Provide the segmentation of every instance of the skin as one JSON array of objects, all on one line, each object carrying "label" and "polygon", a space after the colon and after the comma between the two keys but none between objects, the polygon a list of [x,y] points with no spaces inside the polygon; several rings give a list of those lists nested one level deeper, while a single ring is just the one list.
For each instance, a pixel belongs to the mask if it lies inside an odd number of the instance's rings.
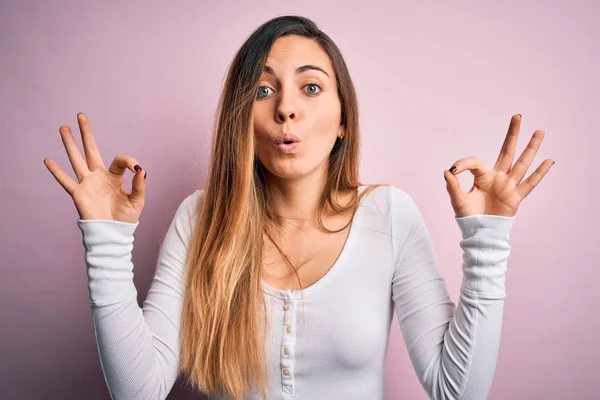
[{"label": "skin", "polygon": [[[341,106],[337,93],[336,78],[328,55],[312,40],[297,36],[288,36],[276,40],[266,61],[272,73],[264,73],[253,109],[253,124],[256,141],[256,154],[266,168],[274,209],[294,228],[289,238],[281,240],[282,247],[299,250],[297,257],[301,265],[320,253],[320,257],[330,257],[342,246],[347,229],[335,235],[316,233],[317,202],[325,181],[328,157],[337,137],[346,134],[341,124]],[[52,158],[44,158],[44,164],[57,181],[72,198],[82,220],[111,220],[134,223],[138,221],[145,203],[146,171],[140,167],[135,157],[122,154],[115,157],[108,169],[104,164],[88,119],[82,112],[77,117],[85,155],[78,150],[71,129],[65,124],[58,129],[77,180],[73,180]],[[512,116],[505,139],[494,167],[489,170],[479,158],[473,156],[457,160],[451,169],[443,172],[455,217],[482,215],[514,217],[520,204],[538,185],[554,164],[553,160],[546,158],[527,179],[523,179],[543,141],[545,134],[541,129],[535,131],[526,148],[513,165],[522,116],[518,114]],[[295,154],[280,154],[272,141],[283,132],[291,132],[302,139]],[[346,224],[349,216],[329,215],[322,220],[329,229],[338,229]],[[474,175],[474,183],[469,192],[462,191],[457,175],[468,170]],[[124,175],[128,169],[134,173],[131,193],[125,192]],[[315,65],[326,73],[309,69],[297,75],[296,69],[305,65]],[[315,250],[315,243],[322,243],[321,248]]]},{"label": "skin", "polygon": [[[326,52],[314,41],[303,37],[293,35],[277,38],[268,56],[266,65],[271,68],[271,73],[263,72],[253,109],[253,124],[255,136],[257,157],[265,167],[273,204],[275,211],[299,228],[311,226],[315,223],[317,215],[317,203],[325,182],[329,155],[338,136],[343,136],[345,132],[341,123],[341,104],[337,92],[336,77],[330,60]],[[274,140],[283,132],[290,132],[302,139],[295,154],[287,154],[280,152],[274,144]],[[306,65],[317,66],[326,72],[309,69],[297,74],[297,68]]]},{"label": "skin", "polygon": [[[288,36],[277,39],[268,55],[267,62],[270,72],[263,73],[253,110],[253,124],[256,142],[256,155],[266,168],[273,206],[278,214],[284,216],[284,224],[276,239],[298,268],[320,258],[320,265],[328,265],[340,251],[347,233],[347,229],[334,236],[316,231],[317,202],[325,181],[328,157],[337,137],[346,134],[340,125],[341,106],[337,93],[336,80],[330,60],[324,50],[312,40],[297,36]],[[513,166],[521,119],[521,114],[511,117],[509,129],[494,169],[488,170],[478,157],[468,157],[457,160],[451,169],[444,172],[446,186],[456,218],[483,214],[513,217],[520,203],[539,183],[555,162],[549,159],[544,161],[529,178],[521,182],[544,138],[544,132],[539,130],[535,132],[524,152]],[[278,151],[273,142],[281,132],[291,132],[302,139],[296,154],[286,154]],[[269,271],[281,281],[289,277],[285,264],[267,239],[267,258],[271,259]],[[474,176],[474,185],[468,193],[462,191],[457,174],[469,170]],[[323,223],[331,229],[338,229],[348,223],[348,216],[326,216]],[[326,72],[308,70],[298,74],[297,68],[308,64],[318,66]],[[306,278],[308,285],[319,278],[323,271],[314,271],[313,275]],[[296,285],[287,281],[284,285]]]},{"label": "skin", "polygon": [[[520,204],[543,179],[555,162],[550,159],[545,159],[528,178],[522,181],[540,147],[545,135],[545,131],[539,130],[535,131],[524,151],[513,165],[520,128],[522,114],[517,114],[512,116],[506,137],[496,162],[492,169],[488,169],[480,159],[473,156],[457,160],[449,170],[443,172],[447,183],[446,186],[456,217],[464,217],[476,215],[494,215],[506,217],[514,217]],[[457,175],[465,171],[470,171],[474,176],[474,183],[468,194],[462,190]]]},{"label": "skin", "polygon": [[[330,60],[326,52],[315,41],[299,36],[287,36],[276,39],[267,58],[268,71],[262,73],[253,110],[253,124],[256,147],[255,154],[266,169],[271,201],[276,213],[282,217],[282,224],[275,229],[270,229],[271,234],[297,270],[304,287],[308,287],[320,278],[334,262],[344,244],[350,227],[333,234],[321,232],[317,223],[318,201],[326,180],[329,156],[337,138],[344,136],[345,130],[341,124],[341,104],[338,95],[336,77]],[[271,285],[284,289],[299,289],[294,273],[269,238],[265,237],[264,270],[265,278]],[[284,132],[289,132],[301,138],[295,154],[287,154],[280,151],[273,142]],[[326,209],[322,222],[330,229],[338,230],[346,226],[352,215],[335,215]],[[311,65],[324,70],[308,69],[298,73],[297,69],[306,65]],[[334,193],[342,203],[347,200]]]}]

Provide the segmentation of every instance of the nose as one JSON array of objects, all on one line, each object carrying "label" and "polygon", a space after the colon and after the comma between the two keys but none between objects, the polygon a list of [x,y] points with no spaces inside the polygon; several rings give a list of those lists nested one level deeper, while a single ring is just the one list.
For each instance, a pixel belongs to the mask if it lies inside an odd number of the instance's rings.
[{"label": "nose", "polygon": [[277,121],[282,123],[288,120],[293,120],[297,118],[297,113],[296,106],[294,103],[293,95],[290,90],[286,91],[282,89],[280,93],[279,100],[275,110],[275,118]]}]

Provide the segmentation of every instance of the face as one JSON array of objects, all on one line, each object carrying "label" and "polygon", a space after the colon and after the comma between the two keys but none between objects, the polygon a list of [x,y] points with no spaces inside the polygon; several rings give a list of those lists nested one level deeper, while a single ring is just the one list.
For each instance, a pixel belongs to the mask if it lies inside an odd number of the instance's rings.
[{"label": "face", "polygon": [[325,173],[328,167],[329,155],[338,136],[345,134],[344,129],[341,125],[341,104],[338,96],[336,80],[330,60],[326,52],[313,40],[292,35],[278,38],[273,45],[267,59],[266,66],[261,77],[253,108],[253,124],[255,139],[255,154],[270,174],[282,179],[296,179],[314,173]]}]

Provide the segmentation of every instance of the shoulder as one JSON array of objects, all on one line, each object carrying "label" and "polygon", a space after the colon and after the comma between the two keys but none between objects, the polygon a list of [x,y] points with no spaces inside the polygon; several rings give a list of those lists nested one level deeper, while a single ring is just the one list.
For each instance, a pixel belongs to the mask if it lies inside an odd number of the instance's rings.
[{"label": "shoulder", "polygon": [[173,224],[177,225],[179,229],[182,229],[185,233],[190,234],[197,220],[197,216],[199,215],[200,204],[204,196],[205,191],[202,189],[197,189],[192,192],[184,195],[184,199],[180,201],[173,218]]},{"label": "shoulder", "polygon": [[197,204],[198,206],[200,202],[204,196],[205,192],[204,189],[197,189],[190,194],[185,197],[181,203],[180,207],[190,208],[194,208]]},{"label": "shoulder", "polygon": [[408,216],[412,217],[419,216],[420,218],[420,211],[412,195],[411,195],[406,191],[400,188],[396,187],[391,187],[389,191],[389,202],[395,216]]},{"label": "shoulder", "polygon": [[392,217],[393,215],[404,214],[413,214],[419,210],[414,199],[408,192],[401,188],[393,185],[383,185],[379,186],[373,185],[366,185],[360,188],[363,192],[369,190],[363,201],[365,208],[369,209],[376,214]]},{"label": "shoulder", "polygon": [[402,234],[402,232],[410,232],[420,223],[421,215],[412,196],[405,190],[396,186],[390,185],[371,185],[360,187],[363,192],[368,190],[362,200],[360,209],[363,214],[363,226],[371,231],[375,231],[392,236],[397,236]]},{"label": "shoulder", "polygon": [[204,195],[204,189],[197,189],[190,193],[184,195],[183,200],[180,200],[176,212],[176,216],[182,215],[191,215],[200,203]]}]

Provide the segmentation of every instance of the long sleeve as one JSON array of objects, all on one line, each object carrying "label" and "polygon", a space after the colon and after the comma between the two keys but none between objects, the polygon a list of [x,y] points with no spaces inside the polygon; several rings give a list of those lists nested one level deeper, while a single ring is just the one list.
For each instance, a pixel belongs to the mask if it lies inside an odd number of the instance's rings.
[{"label": "long sleeve", "polygon": [[463,251],[463,277],[457,307],[450,299],[445,282],[440,276],[433,245],[426,225],[413,199],[404,191],[395,188],[390,192],[393,210],[392,226],[395,264],[392,276],[392,295],[398,320],[413,367],[423,387],[431,399],[474,399],[479,400],[487,398],[493,380],[500,343],[505,291],[505,277],[508,257],[510,252],[509,236],[515,217],[483,215],[456,218],[462,237],[459,245]]},{"label": "long sleeve", "polygon": [[196,191],[181,203],[169,227],[160,250],[155,275],[142,308],[137,304],[137,292],[133,282],[132,252],[134,239],[133,235],[138,224],[101,220],[78,220],[78,225],[83,235],[90,301],[97,346],[104,377],[112,399],[140,400],[165,399],[178,376],[180,319],[183,301],[183,270],[186,259],[188,242],[191,232],[191,219],[192,203],[200,191]]}]

